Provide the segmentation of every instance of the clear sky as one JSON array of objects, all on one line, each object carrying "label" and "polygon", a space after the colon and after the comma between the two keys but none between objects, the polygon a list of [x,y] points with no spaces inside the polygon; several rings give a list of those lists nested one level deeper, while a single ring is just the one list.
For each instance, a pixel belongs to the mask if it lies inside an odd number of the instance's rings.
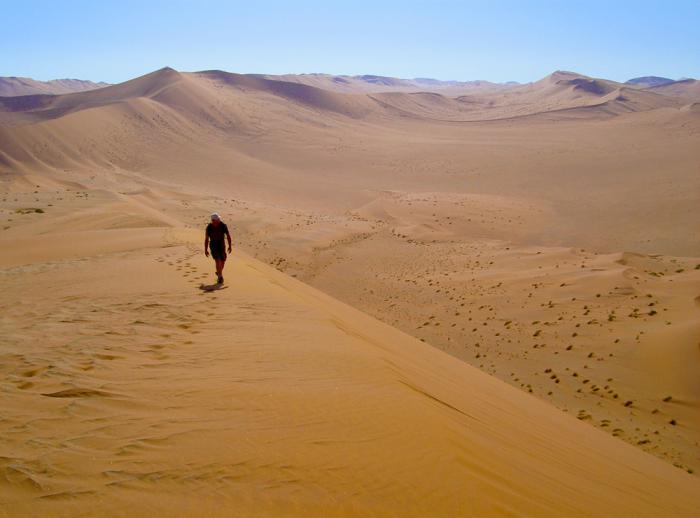
[{"label": "clear sky", "polygon": [[644,75],[700,77],[700,0],[590,0],[394,1],[372,0],[336,1],[266,1],[182,0],[156,1],[0,0],[0,76],[26,76],[43,80],[66,77],[120,82],[168,65],[182,71],[217,69],[245,73],[302,73],[363,74],[467,80],[478,79],[530,82],[559,69],[618,80]]}]

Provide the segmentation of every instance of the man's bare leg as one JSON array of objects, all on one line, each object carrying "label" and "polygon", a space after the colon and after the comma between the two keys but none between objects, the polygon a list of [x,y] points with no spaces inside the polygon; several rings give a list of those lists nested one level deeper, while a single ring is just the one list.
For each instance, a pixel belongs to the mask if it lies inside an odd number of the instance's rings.
[{"label": "man's bare leg", "polygon": [[[216,266],[216,270],[217,278],[219,279],[223,279],[223,275],[222,274],[225,263],[225,261],[217,259],[216,261],[215,259]],[[223,281],[218,281],[221,282]]]}]

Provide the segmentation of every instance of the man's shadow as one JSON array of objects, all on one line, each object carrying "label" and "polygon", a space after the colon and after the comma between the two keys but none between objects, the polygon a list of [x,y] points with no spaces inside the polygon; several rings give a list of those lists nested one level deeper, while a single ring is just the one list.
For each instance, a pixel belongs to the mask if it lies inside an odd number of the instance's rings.
[{"label": "man's shadow", "polygon": [[199,289],[205,292],[209,292],[216,291],[228,288],[229,287],[221,283],[216,283],[214,284],[207,285],[203,284],[199,285]]}]

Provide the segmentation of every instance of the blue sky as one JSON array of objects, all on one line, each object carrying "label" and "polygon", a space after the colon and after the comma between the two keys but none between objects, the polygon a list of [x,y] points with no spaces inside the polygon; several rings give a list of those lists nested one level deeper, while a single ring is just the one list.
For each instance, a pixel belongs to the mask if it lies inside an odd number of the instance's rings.
[{"label": "blue sky", "polygon": [[68,77],[119,82],[168,65],[183,71],[217,69],[245,73],[304,73],[363,74],[467,80],[474,79],[532,81],[560,69],[618,80],[644,75],[700,77],[700,0],[645,1],[556,0],[430,1],[261,1],[181,0],[159,1],[65,1],[0,0],[0,76],[26,76],[43,80]]}]

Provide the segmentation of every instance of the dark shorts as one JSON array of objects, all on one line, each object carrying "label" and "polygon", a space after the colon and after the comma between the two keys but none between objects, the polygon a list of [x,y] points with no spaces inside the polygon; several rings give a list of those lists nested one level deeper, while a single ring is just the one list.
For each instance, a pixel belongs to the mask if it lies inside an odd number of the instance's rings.
[{"label": "dark shorts", "polygon": [[209,246],[212,258],[216,260],[220,260],[225,261],[227,257],[225,246],[225,241],[210,241]]}]

